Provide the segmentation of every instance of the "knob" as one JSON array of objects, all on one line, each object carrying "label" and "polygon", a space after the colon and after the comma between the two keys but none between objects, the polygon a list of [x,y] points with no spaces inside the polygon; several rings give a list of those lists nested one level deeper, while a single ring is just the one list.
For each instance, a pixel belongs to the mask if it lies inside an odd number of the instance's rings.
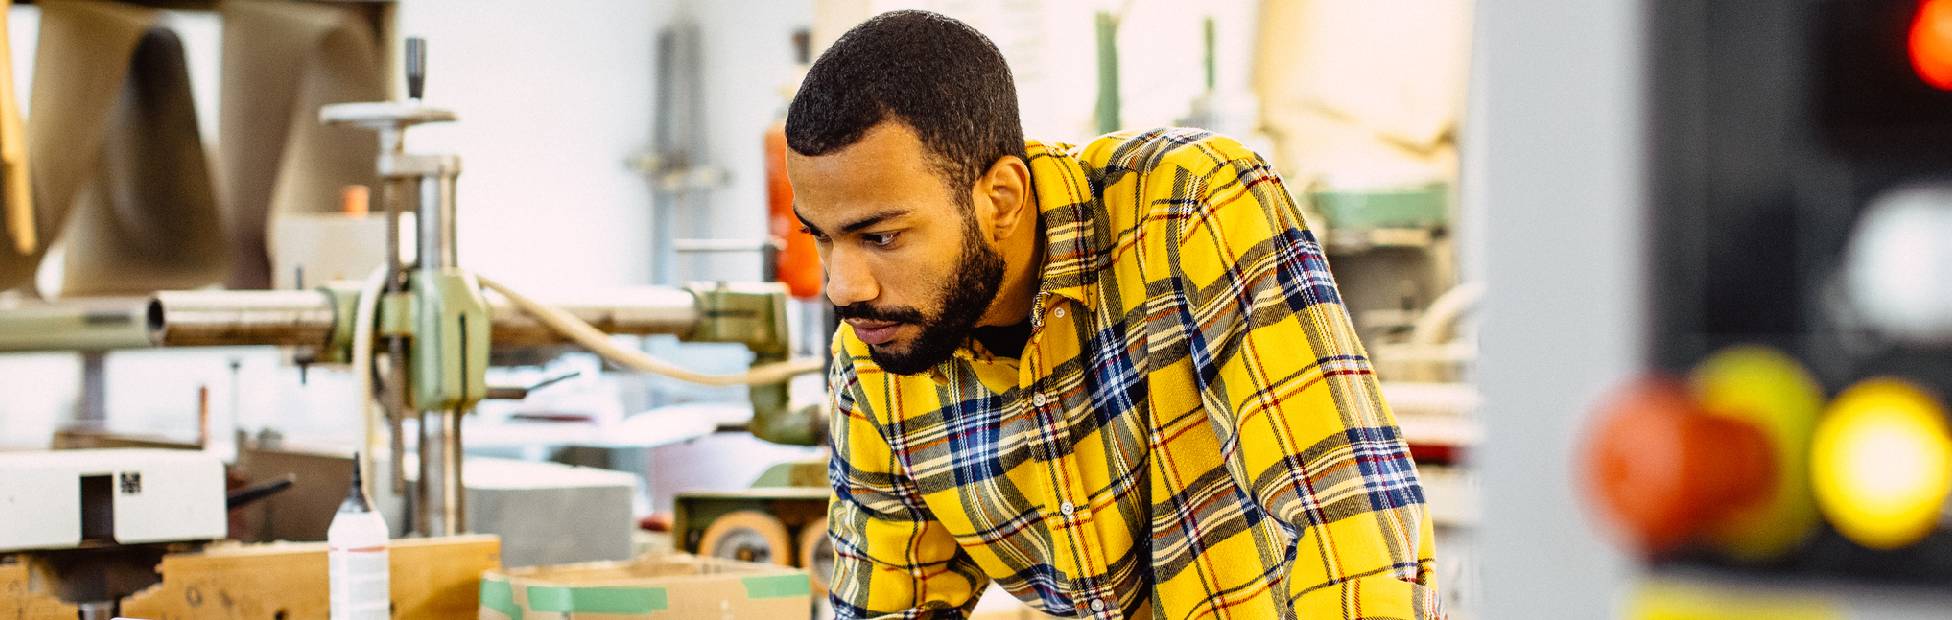
[{"label": "knob", "polygon": [[405,58],[405,69],[409,98],[416,100],[422,99],[424,91],[426,72],[426,43],[423,37],[410,37],[406,39]]}]

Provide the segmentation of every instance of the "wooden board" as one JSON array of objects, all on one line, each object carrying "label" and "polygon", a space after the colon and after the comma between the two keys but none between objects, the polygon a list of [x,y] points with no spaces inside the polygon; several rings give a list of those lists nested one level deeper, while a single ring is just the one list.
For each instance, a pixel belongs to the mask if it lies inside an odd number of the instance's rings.
[{"label": "wooden board", "polygon": [[[290,620],[326,619],[328,615],[327,555],[324,543],[275,543],[216,548],[197,553],[165,556],[159,567],[163,583],[125,599],[122,612],[125,617],[155,620],[223,619]],[[472,618],[478,615],[480,578],[484,571],[500,568],[499,539],[493,536],[463,536],[437,539],[404,539],[392,541],[389,552],[391,589],[395,618]]]},{"label": "wooden board", "polygon": [[0,563],[0,619],[13,620],[71,620],[77,617],[78,611],[76,607],[61,602],[51,594],[35,591],[31,586],[30,572],[27,566],[21,563]]}]

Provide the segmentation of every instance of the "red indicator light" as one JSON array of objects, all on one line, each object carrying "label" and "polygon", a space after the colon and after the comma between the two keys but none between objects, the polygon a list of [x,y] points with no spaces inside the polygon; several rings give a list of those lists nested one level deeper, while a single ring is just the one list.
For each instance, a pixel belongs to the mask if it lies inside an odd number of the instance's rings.
[{"label": "red indicator light", "polygon": [[1928,84],[1940,90],[1952,91],[1952,0],[1927,0],[1921,4],[1909,31],[1908,48],[1911,63],[1916,73]]}]

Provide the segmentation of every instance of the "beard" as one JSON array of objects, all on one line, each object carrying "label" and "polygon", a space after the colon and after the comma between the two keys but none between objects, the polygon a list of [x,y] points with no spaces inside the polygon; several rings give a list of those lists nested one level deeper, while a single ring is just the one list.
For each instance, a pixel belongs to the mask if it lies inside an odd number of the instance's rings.
[{"label": "beard", "polygon": [[1001,255],[984,240],[972,214],[965,210],[961,255],[955,272],[936,293],[937,307],[933,313],[926,314],[913,307],[880,308],[863,304],[835,307],[835,315],[841,319],[856,318],[914,325],[920,329],[905,350],[895,350],[887,345],[870,347],[870,358],[884,371],[899,375],[915,375],[929,370],[947,360],[967,338],[977,322],[993,301],[1001,283],[1006,264]]}]

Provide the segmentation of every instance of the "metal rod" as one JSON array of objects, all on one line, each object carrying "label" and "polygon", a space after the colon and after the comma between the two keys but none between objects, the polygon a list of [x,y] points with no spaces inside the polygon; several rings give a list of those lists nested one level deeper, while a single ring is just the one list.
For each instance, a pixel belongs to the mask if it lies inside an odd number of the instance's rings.
[{"label": "metal rod", "polygon": [[228,346],[246,343],[291,346],[319,345],[328,342],[335,326],[336,310],[329,294],[315,290],[298,291],[169,291],[158,293],[148,307],[147,322],[152,342],[169,346]]},{"label": "metal rod", "polygon": [[453,536],[466,530],[462,503],[460,427],[461,411],[436,409],[419,412],[419,482],[416,491],[416,532],[424,536]]},{"label": "metal rod", "polygon": [[82,386],[80,399],[75,421],[92,427],[106,424],[106,381],[105,352],[97,351],[89,351],[81,354],[82,364]]},{"label": "metal rod", "polygon": [[682,253],[700,253],[707,252],[716,253],[761,252],[772,248],[776,245],[769,239],[705,238],[681,238],[672,240],[675,251]]},{"label": "metal rod", "polygon": [[0,310],[0,351],[99,351],[149,347],[149,338],[145,315],[147,300],[136,299],[47,303],[31,303]]},{"label": "metal rod", "polygon": [[[401,275],[404,269],[401,244],[401,215],[405,210],[406,193],[403,188],[407,181],[387,179],[382,182],[382,201],[385,209],[386,225],[386,267],[388,275],[385,290],[390,292],[401,290],[405,284]],[[380,156],[382,161],[402,148],[398,132],[381,130],[380,135],[386,145]]]},{"label": "metal rod", "polygon": [[[0,310],[0,352],[125,350],[155,347],[222,346],[281,346],[318,347],[330,344],[337,318],[330,294],[314,291],[168,291],[148,300],[61,302]],[[701,318],[691,291],[659,286],[539,298],[542,303],[560,308],[606,332],[631,335],[691,333]],[[562,345],[567,341],[501,298],[490,293],[491,341],[496,348]],[[404,368],[404,357],[394,366]]]},{"label": "metal rod", "polygon": [[[683,289],[659,287],[643,287],[602,292],[542,297],[537,301],[566,311],[608,334],[689,334],[701,318],[693,294]],[[491,343],[496,347],[544,346],[565,343],[561,336],[498,296],[486,295],[490,307],[491,325]]]},{"label": "metal rod", "polygon": [[[172,291],[159,294],[147,304],[147,336],[139,340],[125,334],[112,339],[100,338],[85,332],[68,336],[81,341],[120,345],[114,348],[142,348],[150,346],[324,346],[331,340],[336,318],[331,296],[319,291]],[[683,289],[647,287],[543,298],[542,302],[562,309],[606,332],[621,334],[688,334],[700,317],[693,294]],[[498,347],[542,346],[566,343],[563,338],[496,295],[488,298],[491,316],[491,342]],[[73,350],[57,333],[33,337],[0,338],[0,351]],[[97,306],[65,308],[49,305],[23,321],[21,325],[41,325],[51,320],[64,324],[81,324],[78,314],[103,311]],[[0,311],[0,334],[16,333],[14,311]],[[131,309],[143,307],[126,301]],[[135,317],[137,310],[123,309]]]},{"label": "metal rod", "polygon": [[418,184],[420,193],[417,214],[419,269],[426,271],[438,271],[455,268],[459,263],[455,233],[455,177],[458,166],[449,161],[443,161],[439,173],[419,177]]},{"label": "metal rod", "polygon": [[114,601],[90,601],[76,604],[77,616],[80,620],[111,620],[116,617],[118,604]]}]

